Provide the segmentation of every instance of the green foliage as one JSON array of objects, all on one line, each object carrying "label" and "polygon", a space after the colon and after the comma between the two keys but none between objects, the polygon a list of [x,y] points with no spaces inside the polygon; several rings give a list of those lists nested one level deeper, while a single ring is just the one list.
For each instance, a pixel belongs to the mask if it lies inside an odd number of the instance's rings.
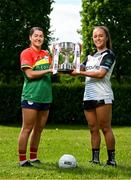
[{"label": "green foliage", "polygon": [[64,84],[68,84],[73,83],[75,84],[80,83],[78,84],[85,82],[85,77],[79,76],[75,77],[75,78],[72,76],[68,74],[58,73],[53,79],[55,80],[53,81],[59,83]]},{"label": "green foliage", "polygon": [[12,124],[16,123],[19,124],[21,121],[21,112],[20,103],[20,99],[22,88],[22,86],[21,85],[17,86],[6,85],[2,85],[0,88],[0,97],[1,95],[0,100],[1,98],[0,105],[0,123],[8,123],[6,124],[10,123],[14,123]]},{"label": "green foliage", "polygon": [[[67,79],[65,82],[61,83],[53,83],[53,102],[51,106],[50,116],[49,117],[49,121],[50,123],[61,124],[85,124],[86,122],[83,111],[83,106],[82,102],[84,89],[84,83],[82,83],[78,80],[79,81],[67,83]],[[1,98],[0,105],[0,124],[13,124],[15,123],[20,124],[21,122],[21,110],[20,103],[22,87],[21,85],[14,86],[4,85],[0,87],[0,100]],[[131,113],[130,109],[131,105],[131,98],[130,94],[131,90],[131,85],[126,85],[128,86],[122,85],[115,85],[113,81],[113,88],[115,99],[115,101],[113,107],[113,119],[112,123],[115,125],[131,125]]]},{"label": "green foliage", "polygon": [[85,121],[83,113],[82,105],[83,89],[83,84],[76,84],[78,83],[70,84],[67,83],[63,84],[54,84],[53,87],[53,98],[54,100],[52,105],[51,114],[51,119],[53,123],[62,123],[66,124],[79,123],[81,124],[82,123]]},{"label": "green foliage", "polygon": [[130,112],[131,106],[131,85],[123,85],[119,86],[119,85],[117,86],[112,86],[114,87],[113,89],[115,97],[115,101],[113,107],[113,124],[114,124],[118,125],[116,124],[122,125],[126,124],[127,125],[131,125],[131,121],[129,120],[131,115],[130,113],[131,111]]},{"label": "green foliage", "polygon": [[0,51],[0,58],[1,62],[0,69],[0,80],[4,82],[7,82],[7,84],[15,80],[17,82],[21,82],[20,66],[19,59],[20,52],[25,48],[29,46],[29,41],[28,39],[30,27],[39,26],[43,28],[44,30],[45,35],[45,39],[44,48],[47,49],[51,33],[49,30],[50,26],[50,20],[49,16],[51,11],[52,11],[51,4],[55,1],[51,0],[41,0],[37,1],[33,0],[18,0],[20,1],[12,0],[0,0],[0,42],[1,46]]},{"label": "green foliage", "polygon": [[117,61],[114,73],[116,78],[119,82],[124,79],[131,76],[130,72],[131,68],[130,54],[131,54],[130,48],[131,38],[131,33],[130,29],[131,27],[129,21],[130,23],[131,11],[131,5],[130,0],[125,1],[121,0],[82,0],[82,9],[81,14],[82,20],[81,18],[82,26],[82,31],[81,31],[83,43],[83,54],[82,58],[85,59],[85,58],[89,52],[91,52],[90,53],[94,51],[94,48],[92,40],[92,30],[94,26],[100,25],[104,25],[108,27],[110,31],[112,39],[113,47],[113,51],[115,52]]}]

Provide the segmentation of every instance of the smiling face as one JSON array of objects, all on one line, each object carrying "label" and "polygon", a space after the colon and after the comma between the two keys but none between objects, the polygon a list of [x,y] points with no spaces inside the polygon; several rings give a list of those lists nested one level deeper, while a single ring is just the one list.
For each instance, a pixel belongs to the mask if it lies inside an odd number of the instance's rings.
[{"label": "smiling face", "polygon": [[38,50],[40,50],[42,45],[44,41],[44,35],[42,31],[38,30],[34,30],[33,34],[29,36],[31,42],[31,46]]},{"label": "smiling face", "polygon": [[108,38],[104,30],[104,29],[97,27],[99,28],[95,28],[93,31],[93,40],[96,47],[98,51],[102,51],[106,49],[107,49],[107,42]]}]

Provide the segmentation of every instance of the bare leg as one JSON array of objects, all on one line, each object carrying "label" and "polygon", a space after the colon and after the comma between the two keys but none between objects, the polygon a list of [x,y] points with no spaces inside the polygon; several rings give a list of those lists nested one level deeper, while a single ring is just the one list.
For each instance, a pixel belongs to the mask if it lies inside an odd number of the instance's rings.
[{"label": "bare leg", "polygon": [[37,115],[37,111],[32,109],[23,108],[22,110],[23,122],[21,131],[19,135],[18,142],[19,159],[20,163],[19,161],[20,166],[32,166],[28,160],[27,162],[26,155],[27,145],[30,134],[36,120]]},{"label": "bare leg", "polygon": [[95,110],[92,110],[88,111],[84,111],[86,119],[87,120],[91,135],[91,141],[92,149],[99,149],[100,147],[101,138],[100,136],[99,127],[97,119]]},{"label": "bare leg", "polygon": [[28,139],[32,129],[36,120],[37,111],[36,110],[23,108],[22,110],[23,122],[21,131],[19,135],[18,142],[19,146],[19,150],[26,150],[27,146]]},{"label": "bare leg", "polygon": [[40,140],[41,133],[43,129],[44,128],[48,118],[49,113],[49,109],[48,111],[40,111],[38,112],[37,121],[36,121],[31,134],[30,143],[30,147],[32,147],[38,149],[39,144]]},{"label": "bare leg", "polygon": [[101,128],[105,138],[107,148],[108,158],[106,165],[107,163],[107,165],[116,166],[115,155],[115,140],[114,135],[112,131],[111,125],[112,113],[112,106],[111,104],[107,104],[102,106],[101,106],[97,108],[96,107],[96,111],[99,123],[100,128]]},{"label": "bare leg", "polygon": [[98,164],[100,163],[99,159],[100,147],[101,138],[99,130],[99,127],[96,115],[95,109],[93,109],[89,111],[83,111],[85,112],[86,120],[87,120],[91,135],[91,139],[92,151],[92,160],[90,162],[94,164]]},{"label": "bare leg", "polygon": [[112,113],[112,105],[110,104],[105,104],[107,105],[100,106],[97,108],[96,109],[97,116],[99,123],[100,128],[101,128],[105,138],[106,144],[108,150],[114,150],[115,148],[115,140],[114,135],[112,131],[111,125]]}]

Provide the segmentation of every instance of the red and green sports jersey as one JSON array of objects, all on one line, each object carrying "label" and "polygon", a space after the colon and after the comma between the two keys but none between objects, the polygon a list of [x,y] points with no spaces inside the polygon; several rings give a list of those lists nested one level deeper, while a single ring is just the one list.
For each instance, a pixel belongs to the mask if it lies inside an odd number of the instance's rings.
[{"label": "red and green sports jersey", "polygon": [[[28,100],[33,102],[44,103],[51,103],[52,101],[52,92],[51,77],[50,73],[48,73],[44,75],[40,78],[34,79],[29,79],[24,72],[24,83],[23,87],[21,100]],[[20,54],[21,69],[23,69],[25,67],[31,68],[33,71],[38,70],[44,70],[49,69],[49,67],[51,63],[51,58],[48,53],[48,52],[43,50],[37,51],[30,47],[22,51],[21,56]]]}]

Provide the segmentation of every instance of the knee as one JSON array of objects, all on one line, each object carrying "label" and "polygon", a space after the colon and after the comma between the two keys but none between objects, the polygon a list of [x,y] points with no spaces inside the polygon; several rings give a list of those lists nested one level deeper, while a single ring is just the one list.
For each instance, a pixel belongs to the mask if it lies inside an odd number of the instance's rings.
[{"label": "knee", "polygon": [[22,132],[25,134],[30,134],[32,130],[32,127],[27,127],[25,128],[26,127],[22,128]]},{"label": "knee", "polygon": [[91,125],[89,126],[91,134],[97,134],[95,135],[99,134],[99,129],[97,125]]},{"label": "knee", "polygon": [[111,128],[109,127],[106,127],[102,128],[103,135],[104,134],[106,134],[111,131]]},{"label": "knee", "polygon": [[39,127],[38,130],[39,133],[42,133],[43,129],[43,127]]},{"label": "knee", "polygon": [[93,130],[95,129],[91,130],[90,131],[91,135],[95,137],[97,137],[101,134],[100,133],[98,129]]},{"label": "knee", "polygon": [[33,128],[35,129],[33,129],[35,133],[40,134],[42,133],[44,127],[40,126],[36,127]]}]

